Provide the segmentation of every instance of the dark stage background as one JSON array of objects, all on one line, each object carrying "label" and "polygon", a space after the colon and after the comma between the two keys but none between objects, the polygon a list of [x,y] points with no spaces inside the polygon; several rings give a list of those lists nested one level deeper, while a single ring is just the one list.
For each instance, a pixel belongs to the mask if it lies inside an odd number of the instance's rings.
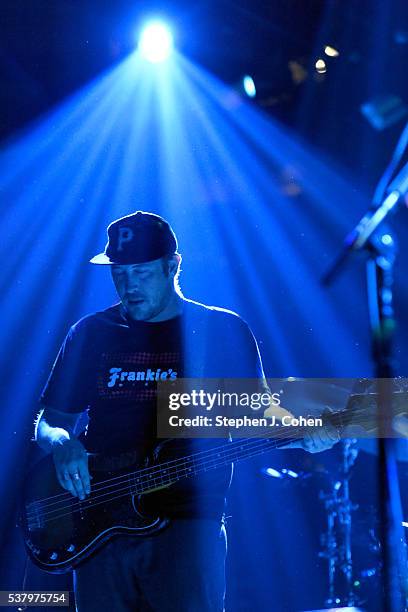
[{"label": "dark stage background", "polygon": [[[25,556],[16,521],[17,501],[39,395],[66,329],[82,315],[114,303],[115,297],[107,273],[86,264],[105,244],[105,225],[115,218],[139,208],[165,215],[178,233],[183,260],[181,285],[186,297],[236,310],[247,320],[258,339],[267,377],[352,377],[373,375],[366,300],[364,256],[354,255],[333,287],[322,289],[319,280],[339,250],[343,238],[366,211],[407,119],[408,14],[403,0],[243,0],[142,2],[89,0],[3,1],[0,28],[0,165],[2,290],[1,475],[0,589],[20,588]],[[297,611],[323,607],[327,591],[327,562],[318,555],[326,519],[319,493],[328,490],[340,464],[340,447],[315,457],[299,451],[282,451],[237,467],[229,501],[228,612]],[[376,535],[375,455],[360,451],[351,482],[351,497],[357,505],[353,535],[356,581],[369,610],[377,610],[377,577],[366,577],[367,570],[379,568]],[[122,69],[134,47],[134,31],[146,15],[156,11],[171,20],[178,32],[179,69],[173,85],[132,84],[131,68]],[[395,352],[398,375],[408,375],[407,335],[408,211],[400,210],[390,228],[399,246],[395,286],[397,333]],[[29,566],[27,589],[70,589],[69,577],[50,577]],[[288,468],[305,474],[305,478],[285,480],[264,476],[263,467]],[[244,74],[252,75],[257,88],[257,97],[250,101],[239,89]],[[399,464],[402,490],[407,489],[408,457]],[[323,54],[328,43],[340,51],[335,59]],[[324,56],[327,71],[319,74],[314,63]],[[370,103],[369,117],[361,108]]]}]

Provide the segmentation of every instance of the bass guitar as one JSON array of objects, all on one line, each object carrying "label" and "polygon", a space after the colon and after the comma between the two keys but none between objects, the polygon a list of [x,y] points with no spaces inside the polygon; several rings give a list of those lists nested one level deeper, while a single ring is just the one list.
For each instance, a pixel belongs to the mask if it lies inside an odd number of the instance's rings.
[{"label": "bass guitar", "polygon": [[[74,568],[115,535],[122,534],[137,536],[151,535],[163,529],[168,523],[167,517],[146,515],[142,508],[142,500],[145,495],[173,485],[181,479],[194,477],[282,447],[302,437],[305,428],[279,427],[274,436],[239,439],[221,443],[214,448],[169,460],[163,460],[160,446],[146,464],[129,466],[126,470],[100,469],[101,459],[97,456],[89,456],[89,469],[92,476],[92,489],[90,495],[82,501],[61,488],[57,479],[52,457],[48,456],[41,460],[27,478],[24,488],[21,521],[25,544],[32,561],[39,567],[51,573],[64,573]],[[341,432],[349,424],[357,424],[372,432],[377,425],[376,394],[350,395],[347,410],[323,415]],[[407,392],[393,393],[400,396],[397,404],[406,405]]]}]

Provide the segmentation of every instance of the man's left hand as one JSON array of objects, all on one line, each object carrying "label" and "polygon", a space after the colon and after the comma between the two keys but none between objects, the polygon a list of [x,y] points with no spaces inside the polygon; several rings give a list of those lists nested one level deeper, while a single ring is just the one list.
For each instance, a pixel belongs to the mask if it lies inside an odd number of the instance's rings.
[{"label": "man's left hand", "polygon": [[306,432],[299,444],[299,447],[311,453],[316,453],[330,449],[340,440],[340,436],[336,428],[331,425],[326,425],[322,427],[313,427],[307,428]]}]

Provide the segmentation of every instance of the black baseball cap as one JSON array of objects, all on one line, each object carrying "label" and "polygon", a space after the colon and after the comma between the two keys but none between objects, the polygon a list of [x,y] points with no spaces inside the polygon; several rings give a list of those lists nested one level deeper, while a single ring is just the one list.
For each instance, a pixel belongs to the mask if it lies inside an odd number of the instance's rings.
[{"label": "black baseball cap", "polygon": [[125,265],[149,262],[177,252],[177,239],[170,225],[159,215],[143,211],[138,211],[114,221],[107,227],[108,240],[104,252],[93,257],[89,262],[103,265],[112,264]]}]

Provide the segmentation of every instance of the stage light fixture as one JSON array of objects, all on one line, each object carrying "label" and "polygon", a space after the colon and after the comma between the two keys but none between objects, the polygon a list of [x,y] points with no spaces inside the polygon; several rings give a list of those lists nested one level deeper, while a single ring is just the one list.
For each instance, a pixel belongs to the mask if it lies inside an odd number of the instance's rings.
[{"label": "stage light fixture", "polygon": [[322,74],[326,72],[327,71],[326,64],[324,60],[320,58],[320,59],[317,60],[315,64],[316,71],[320,74]]},{"label": "stage light fixture", "polygon": [[242,82],[244,90],[248,97],[253,98],[256,96],[256,87],[253,78],[249,75],[245,75],[243,78]]},{"label": "stage light fixture", "polygon": [[152,63],[158,63],[167,60],[171,54],[173,49],[173,36],[168,26],[164,23],[160,21],[151,21],[144,26],[141,32],[139,40],[138,49],[142,57]]},{"label": "stage light fixture", "polygon": [[329,45],[326,45],[324,51],[327,56],[332,57],[338,57],[339,55],[339,51],[335,48]]},{"label": "stage light fixture", "polygon": [[299,476],[299,474],[290,469],[284,468],[281,471],[282,473],[291,478],[298,478]]},{"label": "stage light fixture", "polygon": [[267,467],[269,468],[263,468],[261,471],[266,475],[275,478],[279,478],[279,479],[283,478],[281,472],[271,467]]},{"label": "stage light fixture", "polygon": [[385,245],[391,245],[393,242],[392,236],[388,234],[383,234],[381,238],[381,242]]}]

